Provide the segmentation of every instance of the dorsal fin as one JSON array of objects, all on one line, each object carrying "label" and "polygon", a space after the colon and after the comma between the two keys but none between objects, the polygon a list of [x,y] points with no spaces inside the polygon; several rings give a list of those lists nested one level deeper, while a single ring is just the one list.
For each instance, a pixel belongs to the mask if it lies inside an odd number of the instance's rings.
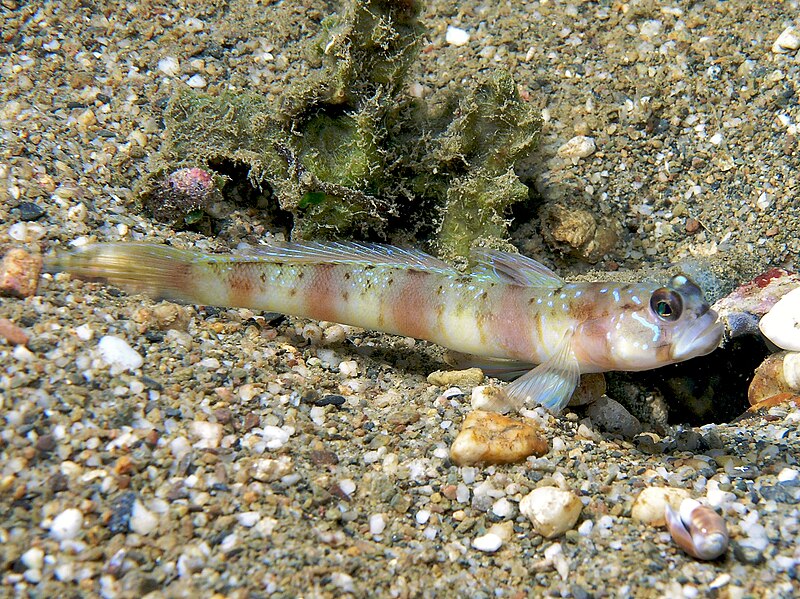
[{"label": "dorsal fin", "polygon": [[558,288],[564,286],[564,281],[550,269],[535,260],[522,255],[485,248],[477,248],[471,251],[472,257],[480,264],[477,272],[494,276],[502,282],[531,287]]},{"label": "dorsal fin", "polygon": [[244,257],[251,258],[257,261],[295,263],[317,263],[386,266],[416,269],[446,273],[455,273],[454,268],[443,261],[421,251],[382,244],[355,242],[293,242],[272,245],[260,246],[239,250],[233,254],[226,256],[207,255],[207,259],[217,261],[240,260]]}]

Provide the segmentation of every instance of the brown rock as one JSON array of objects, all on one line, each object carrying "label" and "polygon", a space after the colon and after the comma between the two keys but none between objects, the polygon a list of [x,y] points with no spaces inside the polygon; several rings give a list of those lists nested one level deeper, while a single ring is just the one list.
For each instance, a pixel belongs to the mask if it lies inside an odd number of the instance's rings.
[{"label": "brown rock", "polygon": [[542,234],[549,245],[558,250],[574,255],[591,263],[595,263],[614,248],[618,240],[618,234],[615,226],[608,222],[599,222],[589,211],[578,208],[568,208],[561,204],[551,203],[544,207],[541,214]]},{"label": "brown rock", "polygon": [[450,455],[453,462],[459,466],[480,463],[494,464],[519,462],[531,455],[541,456],[548,451],[548,443],[538,428],[534,425],[492,412],[474,411],[467,416],[460,432],[451,446]]},{"label": "brown rock", "polygon": [[462,370],[442,371],[435,371],[429,374],[427,378],[428,383],[434,385],[442,387],[463,386],[469,387],[479,385],[484,381],[484,373],[480,368],[474,367]]},{"label": "brown rock", "polygon": [[29,342],[29,337],[25,331],[6,318],[0,318],[0,338],[3,338],[12,345],[25,345]]},{"label": "brown rock", "polygon": [[0,264],[0,295],[13,296],[22,298],[34,295],[37,287],[42,267],[42,260],[41,256],[30,254],[19,248],[15,248],[8,251]]}]

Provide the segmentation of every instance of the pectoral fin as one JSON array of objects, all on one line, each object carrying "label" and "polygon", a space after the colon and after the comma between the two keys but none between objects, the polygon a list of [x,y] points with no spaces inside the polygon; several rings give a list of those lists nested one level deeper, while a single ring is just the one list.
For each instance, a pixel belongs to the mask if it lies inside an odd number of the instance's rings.
[{"label": "pectoral fin", "polygon": [[568,403],[579,381],[580,371],[577,359],[571,347],[571,334],[567,334],[559,344],[551,357],[510,384],[505,389],[510,401],[517,409],[521,409],[532,402],[543,406],[553,413],[558,414]]}]

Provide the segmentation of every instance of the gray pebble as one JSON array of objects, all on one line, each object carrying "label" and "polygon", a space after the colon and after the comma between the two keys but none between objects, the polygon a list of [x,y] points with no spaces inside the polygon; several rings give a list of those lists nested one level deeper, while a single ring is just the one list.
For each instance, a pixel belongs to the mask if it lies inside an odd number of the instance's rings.
[{"label": "gray pebble", "polygon": [[591,418],[592,422],[605,431],[614,434],[619,434],[627,438],[631,438],[640,433],[642,429],[641,423],[623,406],[618,402],[606,396],[602,396],[596,401],[588,406],[586,414]]}]

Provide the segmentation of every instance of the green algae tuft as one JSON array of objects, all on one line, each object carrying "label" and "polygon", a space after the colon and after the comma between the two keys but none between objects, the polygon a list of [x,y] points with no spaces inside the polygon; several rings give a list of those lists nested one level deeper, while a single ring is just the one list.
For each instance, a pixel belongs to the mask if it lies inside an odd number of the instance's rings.
[{"label": "green algae tuft", "polygon": [[137,187],[138,197],[155,218],[182,228],[214,212],[205,204],[165,212],[160,205],[173,204],[164,183],[178,170],[197,167],[213,173],[223,196],[234,203],[245,196],[253,205],[290,214],[292,239],[360,237],[430,245],[446,257],[465,256],[478,239],[506,239],[509,207],[528,198],[528,189],[514,173],[514,165],[536,148],[542,124],[533,106],[521,100],[512,76],[502,72],[481,80],[472,93],[449,97],[436,111],[405,93],[407,73],[417,56],[426,30],[418,20],[421,3],[410,0],[349,0],[340,13],[324,18],[319,33],[307,42],[306,54],[315,67],[305,76],[289,82],[279,102],[270,103],[252,91],[214,95],[186,89],[173,96],[165,112],[166,136],[148,174]]}]

